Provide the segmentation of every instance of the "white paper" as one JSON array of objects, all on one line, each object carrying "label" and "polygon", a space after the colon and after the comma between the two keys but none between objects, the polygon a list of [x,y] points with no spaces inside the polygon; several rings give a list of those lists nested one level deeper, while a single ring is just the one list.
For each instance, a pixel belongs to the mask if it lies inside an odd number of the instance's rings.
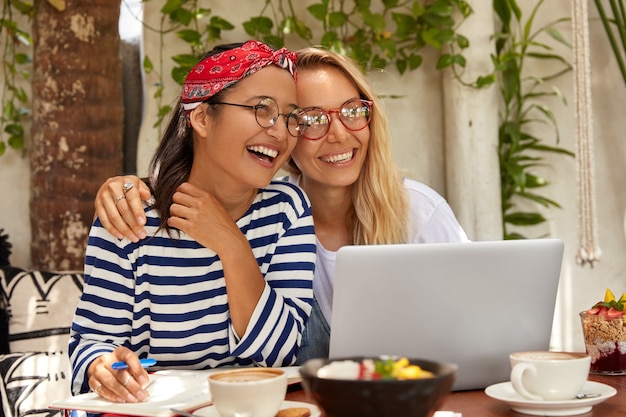
[{"label": "white paper", "polygon": [[211,397],[209,392],[207,379],[200,375],[196,376],[190,374],[183,376],[151,374],[150,379],[150,384],[147,389],[149,396],[145,402],[139,403],[117,403],[106,400],[92,392],[54,401],[48,407],[55,409],[82,410],[99,413],[114,413],[135,416],[158,417],[168,417],[176,415],[171,409],[191,410],[211,403]]}]

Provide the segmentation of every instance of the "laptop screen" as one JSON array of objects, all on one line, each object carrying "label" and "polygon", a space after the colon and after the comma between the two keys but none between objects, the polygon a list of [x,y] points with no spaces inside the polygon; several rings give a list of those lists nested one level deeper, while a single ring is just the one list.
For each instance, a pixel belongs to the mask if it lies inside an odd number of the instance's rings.
[{"label": "laptop screen", "polygon": [[508,356],[511,352],[527,350],[548,350],[549,346],[564,245],[560,239],[530,239],[524,240],[423,244],[347,246],[340,249],[337,256],[331,325],[330,357],[396,355],[454,363],[459,367],[453,390],[482,389],[491,384],[509,380],[510,368]]}]

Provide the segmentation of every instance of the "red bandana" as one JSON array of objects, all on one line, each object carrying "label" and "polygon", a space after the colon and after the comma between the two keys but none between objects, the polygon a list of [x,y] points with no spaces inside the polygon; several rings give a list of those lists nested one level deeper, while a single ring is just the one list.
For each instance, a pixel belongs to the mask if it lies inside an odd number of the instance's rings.
[{"label": "red bandana", "polygon": [[296,54],[284,48],[275,51],[263,43],[252,40],[246,42],[240,47],[207,57],[195,66],[186,77],[183,87],[181,100],[186,111],[190,111],[209,98],[227,87],[269,65],[274,64],[289,71],[292,76],[296,79]]}]

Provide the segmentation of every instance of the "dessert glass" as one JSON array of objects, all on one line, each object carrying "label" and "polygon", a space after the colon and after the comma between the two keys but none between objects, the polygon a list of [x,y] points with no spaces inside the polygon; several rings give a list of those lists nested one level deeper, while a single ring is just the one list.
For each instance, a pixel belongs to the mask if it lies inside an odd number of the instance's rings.
[{"label": "dessert glass", "polygon": [[586,352],[591,358],[591,363],[590,372],[594,374],[617,375],[626,375],[626,315],[616,316],[610,316],[599,314],[593,314],[583,311],[580,314],[585,342]]}]

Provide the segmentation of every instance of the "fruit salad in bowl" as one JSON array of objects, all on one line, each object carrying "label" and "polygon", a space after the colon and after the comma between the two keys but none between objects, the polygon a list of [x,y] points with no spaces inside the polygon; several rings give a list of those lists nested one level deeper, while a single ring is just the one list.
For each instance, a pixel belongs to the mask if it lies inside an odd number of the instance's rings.
[{"label": "fruit salad in bowl", "polygon": [[348,359],[334,361],[320,368],[317,372],[317,376],[321,378],[326,378],[356,380],[376,380],[380,379],[397,380],[416,379],[434,377],[433,373],[415,364],[411,364],[409,360],[404,357],[397,359],[390,357],[381,357],[379,358],[368,358],[357,361]]},{"label": "fruit salad in bowl", "polygon": [[404,358],[392,356],[380,356],[378,357],[356,357],[329,359],[312,359],[303,364],[299,371],[302,377],[302,384],[307,392],[329,417],[393,417],[397,416],[410,417],[431,417],[449,393],[457,373],[457,365],[418,358]]},{"label": "fruit salad in bowl", "polygon": [[596,303],[591,308],[580,313],[585,341],[586,352],[591,356],[591,373],[617,375],[626,375],[626,292],[618,300],[611,290],[607,289],[603,300]]}]

